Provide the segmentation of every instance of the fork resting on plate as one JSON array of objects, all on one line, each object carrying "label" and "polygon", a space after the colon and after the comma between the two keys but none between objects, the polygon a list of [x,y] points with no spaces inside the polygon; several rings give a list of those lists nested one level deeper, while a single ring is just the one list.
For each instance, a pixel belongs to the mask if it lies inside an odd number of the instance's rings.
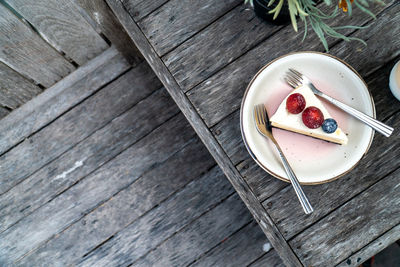
[{"label": "fork resting on plate", "polygon": [[289,71],[286,73],[285,80],[291,87],[295,88],[301,85],[307,85],[312,91],[316,95],[320,96],[349,114],[353,116],[359,120],[363,122],[375,130],[387,137],[391,135],[394,129],[391,127],[353,108],[325,94],[316,88],[313,84],[310,79],[309,79],[304,75],[296,70],[289,68]]},{"label": "fork resting on plate", "polygon": [[302,206],[305,213],[309,214],[313,212],[313,209],[300,184],[294,172],[288,162],[281,149],[279,145],[272,134],[272,130],[267,113],[263,104],[259,104],[254,107],[254,118],[256,127],[260,134],[267,138],[269,138],[274,144],[277,149],[285,170],[293,187],[298,198]]}]

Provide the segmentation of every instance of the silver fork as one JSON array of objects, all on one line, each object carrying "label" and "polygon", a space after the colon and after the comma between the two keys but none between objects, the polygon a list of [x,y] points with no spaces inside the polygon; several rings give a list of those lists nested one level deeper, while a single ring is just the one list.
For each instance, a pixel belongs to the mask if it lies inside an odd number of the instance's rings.
[{"label": "silver fork", "polygon": [[265,137],[270,139],[274,144],[278,152],[282,162],[285,170],[289,178],[291,183],[305,213],[309,214],[313,212],[313,209],[309,201],[301,187],[301,186],[294,172],[290,166],[279,145],[273,136],[271,127],[267,113],[263,104],[254,106],[254,118],[257,130]]},{"label": "silver fork", "polygon": [[325,94],[319,90],[312,84],[311,80],[301,73],[294,69],[290,68],[288,72],[286,72],[285,80],[291,87],[295,88],[302,84],[309,86],[315,95],[317,95],[323,98],[359,120],[363,122],[375,130],[387,137],[391,135],[394,129],[391,127],[353,108]]}]

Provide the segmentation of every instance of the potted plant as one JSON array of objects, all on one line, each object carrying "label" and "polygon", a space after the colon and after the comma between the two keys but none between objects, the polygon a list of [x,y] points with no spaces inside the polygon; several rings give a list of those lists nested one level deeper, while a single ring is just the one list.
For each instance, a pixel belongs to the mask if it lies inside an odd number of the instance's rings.
[{"label": "potted plant", "polygon": [[385,4],[380,0],[323,0],[324,4],[331,6],[333,1],[338,1],[331,14],[327,14],[322,11],[313,0],[245,0],[245,3],[249,3],[253,7],[256,14],[263,19],[278,24],[283,24],[291,21],[294,31],[298,32],[297,20],[298,16],[305,26],[303,41],[306,37],[309,25],[317,35],[327,51],[328,51],[328,45],[326,40],[326,36],[342,39],[346,41],[356,40],[366,44],[364,41],[358,38],[348,37],[337,31],[346,28],[361,29],[365,27],[351,26],[332,27],[327,24],[326,21],[335,17],[338,13],[339,9],[351,16],[353,5],[374,18],[376,16],[368,9],[370,3],[374,2],[380,4]]}]

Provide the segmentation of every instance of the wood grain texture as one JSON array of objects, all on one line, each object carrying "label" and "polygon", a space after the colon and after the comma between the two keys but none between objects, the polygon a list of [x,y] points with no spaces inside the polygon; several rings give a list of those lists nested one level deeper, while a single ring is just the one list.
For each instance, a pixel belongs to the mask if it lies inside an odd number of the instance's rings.
[{"label": "wood grain texture", "polygon": [[[101,166],[146,135],[165,121],[178,113],[178,109],[164,89],[157,91],[153,94],[137,104],[122,115],[114,119],[109,123],[82,141],[58,158],[42,168],[6,193],[0,196],[0,232],[5,230],[49,201]],[[153,116],[158,113],[156,117]]]},{"label": "wood grain texture", "polygon": [[26,24],[20,20],[3,5],[0,5],[0,48],[0,61],[9,66],[26,77],[35,81],[35,83],[41,84],[46,87],[49,87],[74,70],[74,66],[65,59],[44,41]]},{"label": "wood grain texture", "polygon": [[0,119],[8,115],[10,112],[9,110],[2,107],[0,107]]},{"label": "wood grain texture", "polygon": [[[118,193],[109,200],[74,224],[58,236],[54,238],[28,256],[23,258],[20,264],[43,265],[50,265],[54,264],[61,265],[77,264],[83,256],[89,253],[99,245],[136,220],[138,220],[153,208],[163,202],[187,184],[199,178],[210,167],[215,164],[209,154],[201,143],[197,138],[193,138],[184,148],[148,172],[143,174],[139,179],[129,186]],[[186,142],[186,138],[182,138],[182,143]],[[155,136],[152,138],[160,138],[160,136]],[[127,166],[123,169],[129,169]]]},{"label": "wood grain texture", "polygon": [[215,137],[230,159],[239,171],[242,176],[252,189],[255,194],[261,201],[287,186],[288,184],[277,179],[271,176],[258,166],[250,156],[244,145],[241,135],[240,128],[240,112],[236,111],[223,120],[212,128],[212,131]]},{"label": "wood grain texture", "polygon": [[272,244],[280,254],[287,265],[300,266],[300,262],[277,229],[273,222],[242,177],[228,158],[216,140],[206,126],[171,74],[158,56],[137,25],[125,10],[120,2],[113,0],[106,1],[110,6],[136,45],[166,88],[200,138],[206,146],[233,186],[258,222]]},{"label": "wood grain texture", "polygon": [[139,22],[139,26],[158,54],[159,55],[163,55],[186,40],[216,19],[224,14],[235,6],[242,2],[241,0],[227,0],[223,1],[207,0],[198,1],[186,0],[171,0]]},{"label": "wood grain texture", "polygon": [[354,267],[358,266],[362,263],[397,241],[400,235],[400,225],[397,225],[370,243],[365,247],[355,253],[337,265],[337,267],[349,267],[354,266]]},{"label": "wood grain texture", "polygon": [[[220,244],[211,250],[207,252],[189,266],[246,266],[250,263],[264,254],[263,247],[264,244],[269,243],[263,232],[255,221],[252,222],[230,236],[222,240]],[[214,216],[218,218],[220,216],[216,215]]]},{"label": "wood grain texture", "polygon": [[97,27],[109,40],[118,50],[126,59],[132,66],[136,66],[136,65],[144,60],[142,56],[117,19],[110,9],[107,5],[105,1],[94,1],[78,0],[74,0],[90,17],[92,21],[94,21]]},{"label": "wood grain texture", "polygon": [[15,110],[8,116],[0,121],[0,154],[2,154],[32,134],[37,131],[80,102],[120,75],[129,68],[129,65],[113,46],[112,47],[85,65],[79,68],[71,74],[24,105]]},{"label": "wood grain texture", "polygon": [[262,201],[269,197],[278,192],[289,185],[288,183],[277,179],[263,170],[262,168],[258,166],[256,162],[248,155],[245,160],[240,163],[236,166],[239,171],[251,188],[260,201]]},{"label": "wood grain texture", "polygon": [[[194,88],[188,94],[189,98],[196,108],[202,118],[209,127],[214,125],[229,114],[240,108],[241,100],[248,84],[254,75],[266,64],[276,58],[291,52],[300,51],[325,51],[321,44],[317,41],[315,33],[311,32],[303,43],[301,42],[302,34],[294,35],[291,25],[288,25],[253,49],[227,66],[223,69]],[[358,25],[366,23],[374,19],[359,10],[355,10],[351,20],[347,16],[339,20],[333,20],[333,26],[349,23]],[[394,54],[393,50],[379,49],[379,53],[389,55]],[[374,5],[374,9],[375,13],[382,12],[385,7],[378,5]],[[347,57],[357,57],[358,53],[349,53],[345,52]],[[337,44],[337,40],[328,38],[329,45]],[[350,47],[355,45],[355,42],[345,43]],[[379,43],[371,43],[368,45],[376,47]],[[299,25],[299,32],[303,30],[303,26]],[[344,32],[349,35],[352,31],[348,30]],[[362,35],[370,30],[361,31]],[[383,24],[378,24],[378,29]],[[210,62],[211,66],[216,62]],[[378,23],[379,19],[373,22]],[[218,61],[218,56],[214,60]],[[361,73],[363,76],[367,73]],[[358,61],[355,58],[354,62]]]},{"label": "wood grain texture", "polygon": [[215,167],[199,179],[192,182],[179,192],[142,217],[130,224],[102,246],[83,259],[79,266],[120,265],[127,265],[134,262],[147,253],[164,242],[168,238],[180,230],[234,192],[232,187],[224,177],[219,167]]},{"label": "wood grain texture", "polygon": [[[306,216],[302,213],[301,208],[294,200],[291,196],[292,192],[290,187],[287,187],[264,202],[263,204],[268,210],[271,215],[276,221],[279,228],[287,240],[291,238],[328,214],[345,203],[350,199],[378,181],[391,172],[399,165],[399,159],[392,157],[400,152],[399,139],[399,133],[395,131],[393,135],[390,139],[380,135],[375,135],[371,148],[356,168],[347,175],[335,181],[325,184],[305,187],[305,191],[311,203],[313,203],[314,211],[310,216]],[[400,124],[396,119],[396,115],[386,122],[395,128],[399,128]],[[371,199],[372,202],[365,202],[372,206],[376,199]],[[371,223],[371,227],[378,227],[374,225]]]},{"label": "wood grain texture", "polygon": [[285,266],[279,256],[276,252],[275,250],[272,250],[266,254],[248,266],[251,267],[283,267]]},{"label": "wood grain texture", "polygon": [[14,109],[20,106],[37,95],[43,91],[37,86],[6,65],[0,62],[0,105],[1,105],[10,109]]},{"label": "wood grain texture", "polygon": [[[71,148],[77,143],[92,134],[93,132],[102,127],[114,118],[128,109],[144,98],[157,88],[156,78],[150,79],[143,79],[143,77],[151,77],[152,73],[147,64],[143,64],[129,72],[110,84],[86,101],[81,102],[78,106],[68,112],[40,131],[28,138],[8,152],[0,157],[0,174],[2,178],[0,182],[0,193],[4,193],[42,167]],[[132,84],[136,84],[132,89]]]},{"label": "wood grain texture", "polygon": [[[341,262],[356,251],[361,249],[369,243],[389,230],[400,223],[400,193],[398,179],[400,172],[399,169],[360,194],[315,224],[310,227],[290,241],[291,246],[293,247],[305,266],[333,266]],[[322,229],[330,229],[325,231]]]},{"label": "wood grain texture", "polygon": [[[185,92],[194,86],[212,75],[263,40],[275,32],[279,31],[282,27],[266,23],[255,15],[254,11],[241,4],[209,26],[181,45],[163,57],[163,59],[173,75]],[[159,36],[165,36],[160,32],[155,32]]]},{"label": "wood grain texture", "polygon": [[[33,250],[64,230],[120,191],[134,182],[143,174],[154,166],[163,162],[191,141],[194,135],[189,126],[182,115],[178,115],[166,123],[126,150],[81,181],[51,201],[0,234],[0,258],[5,260],[6,265],[12,264]],[[154,136],[162,138],[154,138]]]},{"label": "wood grain texture", "polygon": [[165,3],[169,1],[167,0],[154,0],[150,1],[144,0],[121,0],[127,11],[131,14],[132,18],[136,21],[138,21],[145,17]]},{"label": "wood grain texture", "polygon": [[[251,214],[247,210],[237,194],[234,194],[222,203],[202,216],[191,224],[186,227],[181,231],[167,240],[158,247],[136,262],[135,265],[142,266],[185,266],[193,261],[207,251],[211,247],[215,246],[248,223],[251,218]],[[214,265],[202,265],[205,266],[216,266]],[[226,266],[229,263],[225,262]]]},{"label": "wood grain texture", "polygon": [[70,58],[80,65],[93,58],[108,48],[107,44],[81,15],[73,2],[69,0],[8,0],[7,3],[35,27],[44,39],[59,51],[63,52]]}]

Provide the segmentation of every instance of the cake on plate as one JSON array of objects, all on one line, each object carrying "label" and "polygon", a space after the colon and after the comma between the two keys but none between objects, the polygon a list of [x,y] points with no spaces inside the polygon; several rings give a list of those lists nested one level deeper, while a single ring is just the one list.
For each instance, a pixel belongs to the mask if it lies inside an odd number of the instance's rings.
[{"label": "cake on plate", "polygon": [[309,136],[342,145],[346,145],[348,140],[347,136],[338,126],[336,120],[332,117],[319,99],[314,94],[308,86],[299,86],[290,93],[282,102],[275,113],[270,119],[271,125],[275,127]]}]

